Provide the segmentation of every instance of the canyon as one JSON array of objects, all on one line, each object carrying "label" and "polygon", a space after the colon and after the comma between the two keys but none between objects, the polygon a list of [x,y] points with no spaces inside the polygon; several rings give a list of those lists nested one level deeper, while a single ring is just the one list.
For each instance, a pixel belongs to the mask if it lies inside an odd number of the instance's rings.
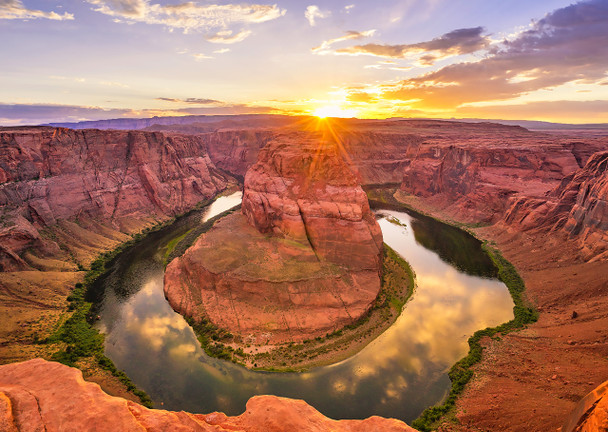
[{"label": "canyon", "polygon": [[[455,223],[496,246],[514,264],[526,283],[527,295],[539,311],[539,321],[522,330],[484,341],[483,360],[474,367],[474,377],[457,403],[455,415],[460,423],[446,422],[441,430],[555,430],[562,425],[579,400],[608,377],[608,237],[607,135],[534,132],[518,126],[426,120],[363,120],[337,119],[319,130],[317,119],[270,120],[246,118],[246,124],[212,119],[203,125],[141,123],[148,131],[78,130],[46,127],[0,129],[0,203],[2,207],[0,291],[3,322],[0,334],[0,363],[6,363],[49,356],[48,347],[32,343],[33,334],[46,334],[65,313],[66,297],[97,253],[111,249],[143,229],[172,218],[236,183],[233,178],[246,180],[243,213],[222,220],[213,229],[225,234],[200,238],[189,253],[169,265],[168,272],[182,278],[188,266],[178,267],[198,250],[212,250],[227,232],[249,232],[252,239],[310,239],[305,253],[294,246],[285,250],[318,265],[317,254],[333,261],[331,250],[341,236],[323,220],[337,213],[354,226],[372,226],[365,197],[352,180],[337,187],[323,179],[320,198],[301,204],[289,194],[294,185],[290,171],[298,157],[291,146],[281,147],[281,136],[297,136],[297,142],[317,141],[328,133],[347,156],[357,183],[432,216]],[[343,263],[377,278],[378,238],[373,229],[368,237],[357,239],[362,253]],[[86,378],[99,382],[109,393],[133,398],[104,373],[92,371]],[[325,331],[347,321],[342,314],[320,327]],[[299,415],[301,421],[318,416],[309,407]],[[373,292],[369,289],[358,307],[363,312]],[[311,146],[303,146],[304,154],[314,156]],[[243,422],[220,416],[226,424]],[[278,246],[265,252],[270,257],[277,253]],[[271,153],[280,150],[287,162]],[[39,362],[36,371],[51,367]],[[128,408],[135,413],[144,408]]]}]

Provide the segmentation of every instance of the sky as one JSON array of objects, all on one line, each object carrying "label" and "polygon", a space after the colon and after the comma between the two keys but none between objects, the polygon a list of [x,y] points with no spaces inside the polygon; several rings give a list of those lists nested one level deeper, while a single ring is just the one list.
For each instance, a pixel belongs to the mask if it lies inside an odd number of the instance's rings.
[{"label": "sky", "polygon": [[408,117],[518,119],[574,123],[608,122],[608,0],[499,0],[345,0],[293,0],[265,2],[126,0],[0,0],[0,126],[162,115],[261,113],[330,115],[366,118]]}]

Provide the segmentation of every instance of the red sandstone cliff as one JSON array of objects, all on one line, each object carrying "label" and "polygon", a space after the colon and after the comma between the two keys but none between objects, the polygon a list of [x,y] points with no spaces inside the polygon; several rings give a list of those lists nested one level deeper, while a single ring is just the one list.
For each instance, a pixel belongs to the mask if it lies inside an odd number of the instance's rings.
[{"label": "red sandstone cliff", "polygon": [[608,151],[596,153],[590,157],[586,165],[563,179],[560,184],[541,198],[521,198],[514,200],[504,218],[504,222],[512,228],[525,231],[532,230],[563,231],[578,242],[582,250],[583,257],[588,259],[592,258],[599,259],[608,258]]},{"label": "red sandstone cliff", "polygon": [[[511,418],[521,422],[517,430],[532,430],[536,428],[522,426],[524,420],[536,419],[534,425],[553,424],[582,393],[589,372],[579,365],[595,364],[593,382],[601,375],[595,373],[605,361],[605,291],[604,263],[576,263],[576,267],[564,269],[562,261],[548,262],[543,250],[564,244],[562,238],[546,245],[542,242],[560,232],[590,238],[601,234],[605,198],[605,190],[597,187],[604,181],[600,171],[592,176],[574,174],[586,163],[592,153],[608,147],[606,138],[584,140],[528,132],[520,128],[458,126],[448,122],[394,121],[390,122],[372,121],[350,132],[338,131],[365,183],[390,183],[401,180],[406,169],[408,178],[420,177],[430,189],[422,188],[416,192],[413,184],[405,183],[402,191],[421,195],[422,210],[441,206],[440,217],[457,214],[462,222],[493,221],[513,202],[531,203],[521,211],[509,211],[509,227],[515,231],[556,228],[547,235],[532,236],[530,250],[524,254],[518,242],[505,253],[521,271],[531,294],[544,308],[541,312],[541,326],[532,327],[531,331],[541,336],[521,337],[519,333],[508,339],[507,349],[496,352],[484,364],[499,377],[484,374],[486,393],[476,387],[470,391],[476,397],[464,404],[467,414],[478,412],[473,418],[483,424],[485,419],[498,418],[494,425],[506,425]],[[37,227],[25,204],[16,209],[4,206],[0,227],[12,229],[11,236],[1,238],[0,246],[9,245],[6,253],[11,266],[22,259],[12,250],[19,250],[39,233]],[[225,151],[219,146],[226,145],[230,155],[224,158],[222,168],[235,166],[239,173],[253,163],[263,142],[250,140],[251,134],[225,144],[218,135],[214,161],[219,161]],[[28,150],[2,141],[1,175],[29,173],[22,181],[30,185],[47,179],[35,179],[41,168],[30,169],[46,157],[46,150],[32,156],[31,161],[6,169],[5,161],[31,158]],[[560,366],[569,382],[578,390],[565,393],[561,381],[552,379],[554,361],[563,357]],[[36,188],[15,189],[11,193],[24,203]],[[583,326],[587,332],[582,340],[570,329]],[[573,309],[587,314],[582,321],[571,319]],[[20,292],[21,301],[33,297],[31,289]],[[16,344],[12,332],[4,340],[3,346]],[[78,146],[63,145],[78,154],[78,148],[86,148],[81,140]],[[547,217],[559,202],[558,218]],[[88,167],[104,164],[91,156]],[[525,343],[531,344],[527,355],[520,347]],[[116,224],[127,224],[127,218],[115,219]],[[110,167],[106,167],[108,181],[113,178]],[[0,189],[16,187],[11,181]],[[543,367],[551,365],[551,371],[543,374]],[[6,393],[0,396],[0,403],[6,403]],[[555,195],[546,196],[550,190],[560,191]],[[566,369],[570,365],[581,377]],[[496,364],[506,366],[496,373]],[[509,390],[497,395],[496,388]],[[27,304],[20,309],[32,309],[32,304]],[[534,262],[534,271],[525,265]],[[55,174],[50,169],[42,177]],[[34,243],[36,250],[45,244]],[[487,400],[499,401],[488,406]],[[285,316],[294,315],[287,308]],[[580,296],[584,301],[572,302]],[[498,242],[502,250],[506,243]],[[115,162],[120,168],[123,160]],[[559,185],[564,175],[567,180]],[[495,151],[500,158],[494,160]],[[593,349],[599,353],[595,359]]]},{"label": "red sandstone cliff", "polygon": [[269,141],[273,139],[276,133],[270,130],[234,130],[200,134],[200,140],[204,143],[210,158],[215,165],[242,179],[249,168],[257,161],[259,152]]},{"label": "red sandstone cliff", "polygon": [[560,183],[562,179],[579,169],[593,152],[607,147],[606,140],[590,139],[588,143],[572,142],[566,138],[530,132],[521,128],[495,125],[493,129],[483,131],[483,125],[470,125],[466,128],[449,129],[434,137],[429,137],[405,170],[401,190],[406,193],[425,198],[439,207],[445,208],[449,213],[460,220],[492,223],[498,221],[509,207],[509,200],[514,197],[541,197]]},{"label": "red sandstone cliff", "polygon": [[224,431],[243,432],[275,432],[294,431],[323,432],[327,431],[342,432],[416,432],[402,421],[374,416],[364,420],[334,420],[327,418],[303,401],[269,396],[257,396],[249,400],[245,411],[241,416],[229,417],[222,413],[196,414],[149,409],[133,402],[107,395],[98,385],[84,381],[80,371],[57,363],[36,359],[25,362],[0,366],[0,428],[1,432],[64,431],[128,432],[135,431],[161,432],[172,431],[195,432],[220,432]]},{"label": "red sandstone cliff", "polygon": [[112,226],[123,232],[132,232],[135,220],[161,220],[192,208],[195,204],[225,188],[228,177],[217,170],[206,153],[204,145],[197,137],[133,131],[74,130],[42,127],[38,128],[8,128],[0,130],[0,204],[2,221],[0,227],[0,268],[25,268],[18,255],[29,247],[57,249],[48,238],[43,242],[38,231],[73,218],[92,220]]}]

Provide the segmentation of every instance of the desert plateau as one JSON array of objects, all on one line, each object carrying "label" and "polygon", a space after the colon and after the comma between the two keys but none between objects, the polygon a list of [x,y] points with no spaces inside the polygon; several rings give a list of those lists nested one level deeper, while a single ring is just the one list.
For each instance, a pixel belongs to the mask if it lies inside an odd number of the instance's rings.
[{"label": "desert plateau", "polygon": [[608,432],[608,1],[600,0],[522,2],[390,0],[380,3],[349,1],[306,3],[287,0],[271,4],[165,0],[89,0],[57,4],[38,0],[0,0],[3,70],[0,80],[0,432],[136,431],[345,432]]}]

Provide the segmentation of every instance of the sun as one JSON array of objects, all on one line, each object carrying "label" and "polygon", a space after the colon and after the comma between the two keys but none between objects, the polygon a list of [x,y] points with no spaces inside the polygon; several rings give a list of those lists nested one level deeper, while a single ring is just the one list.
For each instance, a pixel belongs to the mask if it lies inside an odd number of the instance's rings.
[{"label": "sun", "polygon": [[334,105],[329,105],[327,106],[319,107],[312,113],[316,116],[320,118],[336,117],[341,118],[347,118],[356,117],[357,111],[353,109],[344,109]]}]

